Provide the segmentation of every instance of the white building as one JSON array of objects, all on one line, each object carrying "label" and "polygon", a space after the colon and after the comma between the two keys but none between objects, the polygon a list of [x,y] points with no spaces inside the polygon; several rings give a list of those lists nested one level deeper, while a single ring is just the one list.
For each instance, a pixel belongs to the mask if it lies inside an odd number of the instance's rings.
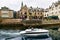
[{"label": "white building", "polygon": [[60,1],[57,2],[52,4],[49,8],[45,10],[44,15],[44,17],[54,16],[58,16],[59,20],[60,18]]}]

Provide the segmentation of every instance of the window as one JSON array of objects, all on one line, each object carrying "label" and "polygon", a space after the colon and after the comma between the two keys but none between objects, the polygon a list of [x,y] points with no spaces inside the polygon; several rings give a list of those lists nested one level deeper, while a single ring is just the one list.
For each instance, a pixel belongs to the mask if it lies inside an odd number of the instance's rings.
[{"label": "window", "polygon": [[48,14],[47,15],[48,17]]},{"label": "window", "polygon": [[38,14],[39,16],[39,13]]},{"label": "window", "polygon": [[21,14],[22,16],[22,13]]},{"label": "window", "polygon": [[60,7],[59,8],[60,10]]},{"label": "window", "polygon": [[52,9],[53,11],[53,8]]},{"label": "window", "polygon": [[57,11],[57,6],[56,9]]},{"label": "window", "polygon": [[36,13],[35,14],[36,16]]},{"label": "window", "polygon": [[7,15],[9,13],[3,13],[1,14]]},{"label": "window", "polygon": [[56,11],[55,13],[57,13]]},{"label": "window", "polygon": [[9,17],[8,13],[2,13],[2,17]]},{"label": "window", "polygon": [[26,39],[29,40],[39,40],[43,39],[43,40],[47,38],[49,38],[49,36],[47,35],[42,35],[38,36],[37,37],[35,36],[27,36]]},{"label": "window", "polygon": [[59,12],[60,14],[60,11]]},{"label": "window", "polygon": [[24,17],[27,18],[27,16]]},{"label": "window", "polygon": [[52,13],[53,15],[53,12]]},{"label": "window", "polygon": [[32,13],[28,13],[31,15],[32,15]]},{"label": "window", "polygon": [[41,13],[42,15],[42,12]]},{"label": "window", "polygon": [[26,11],[25,14],[27,14]]},{"label": "window", "polygon": [[56,8],[58,5],[55,5]]},{"label": "window", "polygon": [[46,17],[46,14],[45,15]]},{"label": "window", "polygon": [[30,19],[35,18],[33,16],[29,16]]},{"label": "window", "polygon": [[34,19],[37,19],[37,16],[35,16]]}]

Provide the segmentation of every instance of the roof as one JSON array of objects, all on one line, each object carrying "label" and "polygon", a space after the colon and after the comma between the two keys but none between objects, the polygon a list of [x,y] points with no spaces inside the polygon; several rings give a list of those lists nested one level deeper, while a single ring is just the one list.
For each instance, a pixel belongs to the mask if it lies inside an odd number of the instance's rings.
[{"label": "roof", "polygon": [[0,10],[5,10],[14,11],[8,8],[9,7],[4,6],[3,8],[2,6]]}]

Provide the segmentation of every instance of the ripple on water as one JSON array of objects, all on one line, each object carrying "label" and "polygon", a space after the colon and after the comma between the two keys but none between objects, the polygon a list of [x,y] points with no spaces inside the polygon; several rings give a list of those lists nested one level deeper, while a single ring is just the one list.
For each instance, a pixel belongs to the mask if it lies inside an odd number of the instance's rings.
[{"label": "ripple on water", "polygon": [[[10,33],[16,33],[16,32],[20,32],[20,30],[0,30],[0,40],[20,40],[21,38],[20,35],[16,36],[15,35],[3,35],[1,34],[2,32],[6,32],[6,33],[10,32]],[[18,37],[19,36],[19,37]]]}]

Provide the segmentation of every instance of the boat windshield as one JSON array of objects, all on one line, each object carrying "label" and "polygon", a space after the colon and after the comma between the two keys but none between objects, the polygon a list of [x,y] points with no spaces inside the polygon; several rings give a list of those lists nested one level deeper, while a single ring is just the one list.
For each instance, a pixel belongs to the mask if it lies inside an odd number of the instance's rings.
[{"label": "boat windshield", "polygon": [[29,36],[25,37],[25,40],[38,40],[42,39],[43,40],[49,38],[49,36],[47,35],[42,35],[38,36]]}]

